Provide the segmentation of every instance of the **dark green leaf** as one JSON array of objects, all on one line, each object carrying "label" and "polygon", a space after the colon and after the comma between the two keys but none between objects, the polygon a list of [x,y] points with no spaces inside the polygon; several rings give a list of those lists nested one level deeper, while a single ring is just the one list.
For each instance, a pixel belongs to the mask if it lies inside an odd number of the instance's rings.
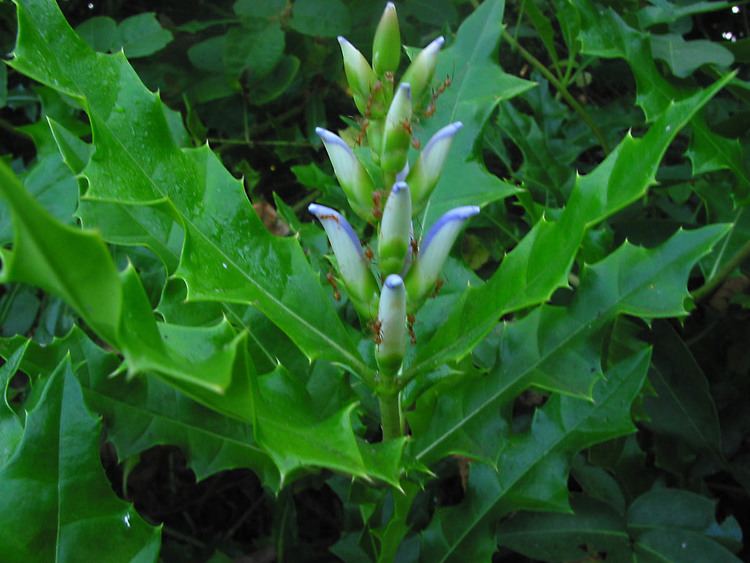
[{"label": "dark green leaf", "polygon": [[351,22],[349,8],[340,0],[295,0],[292,9],[292,17],[289,23],[291,28],[306,35],[325,37],[332,37],[349,33]]},{"label": "dark green leaf", "polygon": [[0,496],[0,543],[4,560],[9,563],[39,560],[64,562],[91,561],[157,561],[160,544],[160,530],[147,525],[130,505],[116,497],[101,467],[99,459],[101,424],[85,407],[80,387],[71,370],[70,361],[64,361],[46,382],[42,399],[35,409],[29,413],[23,438],[14,455],[0,471],[0,484],[4,493]]}]

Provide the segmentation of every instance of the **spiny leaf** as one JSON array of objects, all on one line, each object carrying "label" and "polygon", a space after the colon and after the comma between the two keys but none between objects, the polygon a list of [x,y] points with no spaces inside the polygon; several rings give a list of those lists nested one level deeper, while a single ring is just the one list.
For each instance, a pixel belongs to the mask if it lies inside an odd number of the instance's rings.
[{"label": "spiny leaf", "polygon": [[130,505],[115,496],[100,464],[100,422],[89,413],[84,404],[80,387],[72,372],[69,360],[65,360],[48,379],[39,405],[29,414],[23,439],[11,460],[0,471],[0,483],[3,493],[0,497],[0,544],[4,560],[10,563],[34,560],[61,561],[157,561],[160,544],[160,530],[147,525]]},{"label": "spiny leaf", "polygon": [[295,239],[280,239],[267,232],[249,203],[240,182],[232,177],[208,148],[180,149],[174,141],[159,97],[147,90],[122,54],[108,55],[93,52],[71,29],[57,7],[49,0],[18,0],[19,38],[11,65],[21,72],[79,100],[89,116],[96,150],[82,174],[89,180],[88,199],[115,202],[124,205],[166,205],[185,230],[185,241],[177,274],[188,283],[188,298],[254,304],[280,326],[310,358],[323,357],[352,367],[356,373],[367,369]]},{"label": "spiny leaf", "polygon": [[196,387],[210,390],[214,393],[226,390],[230,384],[237,341],[227,322],[214,328],[194,329],[193,339],[203,342],[202,348],[191,348],[170,342],[164,331],[169,331],[168,325],[157,325],[139,278],[131,265],[119,274],[104,243],[98,235],[61,224],[48,214],[26,191],[6,165],[0,162],[0,191],[11,206],[15,233],[13,250],[2,249],[4,264],[0,277],[2,281],[16,281],[35,285],[64,299],[102,338],[122,351],[132,372],[154,369],[176,382],[182,382],[188,388]]},{"label": "spiny leaf", "polygon": [[479,559],[477,555],[486,555],[494,546],[493,519],[511,511],[525,509],[568,510],[567,475],[572,457],[581,449],[635,431],[630,415],[630,405],[642,387],[648,367],[651,351],[645,349],[609,369],[606,377],[598,383],[591,403],[563,396],[553,396],[542,409],[536,409],[530,432],[508,438],[496,461],[499,471],[484,465],[472,465],[465,498],[460,505],[439,510],[423,536],[422,558],[426,561],[462,561],[471,552],[473,560],[487,560],[486,556]]},{"label": "spiny leaf", "polygon": [[[632,29],[612,10],[600,12],[594,8],[588,0],[575,0],[576,8],[581,17],[582,31],[580,39],[583,53],[609,58],[622,58],[627,61],[636,80],[637,91],[636,102],[644,111],[647,121],[652,122],[674,102],[695,95],[695,90],[674,85],[665,79],[657,69],[649,44],[649,36]],[[724,168],[731,170],[739,180],[742,197],[746,197],[750,186],[750,174],[743,160],[742,151],[738,143],[718,135],[709,129],[699,114],[690,121],[694,139],[688,152],[693,163],[693,173]]]},{"label": "spiny leaf", "polygon": [[647,249],[625,244],[602,261],[583,270],[578,291],[569,307],[542,306],[517,322],[505,323],[499,350],[499,366],[487,376],[471,380],[448,393],[441,393],[434,404],[427,397],[409,419],[414,431],[414,451],[417,459],[428,464],[452,453],[489,460],[494,458],[507,425],[499,414],[526,388],[532,386],[580,397],[590,397],[591,387],[600,374],[601,329],[619,314],[629,314],[649,318],[685,316],[688,297],[686,282],[693,265],[728,231],[725,225],[715,225],[692,231],[680,231],[660,247]]},{"label": "spiny leaf", "polygon": [[481,287],[468,289],[450,315],[429,342],[418,349],[416,359],[408,368],[407,375],[433,369],[443,363],[463,357],[495,326],[501,315],[546,301],[557,288],[566,286],[568,273],[587,229],[642,197],[655,181],[656,170],[667,148],[679,130],[687,124],[691,117],[715,95],[731,77],[726,77],[691,97],[672,104],[642,138],[634,138],[629,134],[604,161],[588,175],[579,177],[559,221],[541,220],[505,258],[493,276]]}]

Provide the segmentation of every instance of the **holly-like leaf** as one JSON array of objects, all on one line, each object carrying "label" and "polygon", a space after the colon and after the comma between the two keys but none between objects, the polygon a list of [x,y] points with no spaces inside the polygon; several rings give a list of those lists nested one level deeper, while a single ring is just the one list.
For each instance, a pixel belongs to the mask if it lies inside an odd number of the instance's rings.
[{"label": "holly-like leaf", "polygon": [[72,371],[70,362],[66,359],[46,381],[42,397],[35,409],[28,414],[24,436],[13,456],[0,471],[0,483],[3,493],[0,497],[0,546],[4,560],[10,563],[37,560],[68,562],[82,561],[157,561],[160,545],[160,530],[147,525],[130,505],[115,496],[99,461],[101,424],[85,407],[80,387]]},{"label": "holly-like leaf", "polygon": [[[626,60],[635,78],[637,90],[636,102],[644,111],[647,121],[653,122],[675,101],[695,95],[696,90],[677,86],[666,80],[657,69],[651,50],[648,36],[629,27],[613,10],[599,11],[587,0],[575,0],[576,10],[581,18],[582,28],[580,39],[584,53],[605,58],[622,58]],[[693,173],[726,168],[732,171],[739,180],[742,198],[746,197],[750,186],[750,174],[743,160],[742,153],[738,144],[715,133],[708,128],[701,116],[697,115],[691,121],[693,140],[689,153],[694,166]]]},{"label": "holly-like leaf", "polygon": [[167,206],[186,234],[177,274],[187,282],[189,299],[237,302],[255,305],[285,331],[310,358],[321,357],[347,365],[360,374],[367,369],[295,239],[275,237],[266,230],[249,203],[240,182],[232,177],[208,148],[182,149],[175,143],[159,97],[147,90],[122,54],[108,55],[94,53],[72,30],[51,0],[18,0],[19,38],[11,65],[19,71],[81,101],[92,125],[95,152],[82,174],[89,182],[88,199],[138,206],[156,205]]},{"label": "holly-like leaf", "polygon": [[727,548],[737,551],[741,546],[742,534],[737,522],[731,517],[720,524],[716,521],[714,501],[684,490],[656,489],[637,498],[628,510],[627,519],[605,504],[581,494],[574,495],[571,501],[574,514],[537,513],[519,513],[499,525],[498,540],[500,544],[531,558],[552,562],[571,561],[587,557],[625,563],[634,560],[652,562],[714,561],[731,563],[739,561]]},{"label": "holly-like leaf", "polygon": [[533,87],[533,83],[505,73],[493,59],[501,33],[504,8],[504,0],[487,0],[465,20],[459,29],[454,44],[439,55],[435,78],[439,81],[451,76],[451,86],[438,98],[435,115],[424,121],[424,129],[418,134],[423,144],[439,129],[449,123],[461,120],[464,126],[452,144],[450,157],[421,220],[424,227],[428,227],[439,217],[451,208],[466,205],[483,205],[506,197],[517,191],[514,187],[491,174],[475,156],[474,147],[486,122],[499,102],[513,97]]},{"label": "holly-like leaf", "polygon": [[28,344],[27,339],[20,339],[16,346],[13,346],[5,356],[6,361],[0,368],[0,468],[4,466],[15,450],[23,435],[23,423],[8,401],[7,391],[11,380],[19,369]]},{"label": "holly-like leaf", "polygon": [[500,413],[526,388],[532,386],[580,397],[591,397],[590,390],[600,373],[601,328],[621,313],[648,318],[685,316],[688,299],[686,284],[691,267],[728,231],[725,225],[715,225],[692,231],[680,231],[660,247],[647,249],[625,244],[602,261],[583,270],[579,289],[569,307],[542,306],[520,320],[504,325],[499,351],[500,364],[487,376],[473,379],[446,393],[439,393],[437,400],[425,400],[409,418],[414,434],[415,457],[425,463],[431,463],[447,455],[459,454],[491,461],[496,456],[507,425]]},{"label": "holly-like leaf", "polygon": [[483,286],[468,289],[440,328],[427,344],[418,348],[416,358],[407,370],[407,376],[437,368],[440,364],[465,356],[495,325],[502,315],[548,300],[556,289],[567,286],[567,276],[587,229],[642,197],[655,181],[656,171],[667,148],[678,132],[723,86],[732,77],[728,76],[686,99],[672,104],[642,138],[634,138],[629,133],[608,157],[588,175],[578,177],[567,204],[558,221],[541,219],[513,250],[505,256],[499,268]]},{"label": "holly-like leaf", "polygon": [[493,523],[500,516],[519,509],[569,511],[567,481],[571,459],[577,452],[594,444],[634,432],[635,428],[631,420],[630,406],[642,387],[649,364],[650,349],[642,350],[612,367],[594,389],[594,402],[556,395],[536,411],[529,431],[509,438],[495,462],[500,471],[486,465],[472,464],[465,497],[460,505],[438,510],[435,517],[423,535],[422,559],[426,561],[464,561],[469,554],[472,561],[487,561],[495,546]]},{"label": "holly-like leaf", "polygon": [[668,324],[662,322],[654,324],[655,340],[654,363],[649,376],[657,396],[645,398],[645,408],[649,419],[644,423],[662,438],[669,440],[679,440],[685,443],[695,452],[708,454],[721,464],[723,460],[721,450],[721,433],[717,411],[709,390],[708,382],[705,375],[680,337]]}]

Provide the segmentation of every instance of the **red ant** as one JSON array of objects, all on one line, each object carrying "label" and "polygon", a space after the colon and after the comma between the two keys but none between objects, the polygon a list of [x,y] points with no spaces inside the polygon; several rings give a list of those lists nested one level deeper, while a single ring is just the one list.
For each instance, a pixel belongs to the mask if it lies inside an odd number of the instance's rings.
[{"label": "red ant", "polygon": [[412,253],[413,258],[411,259],[414,259],[418,256],[419,250],[418,242],[413,236],[410,240],[410,245]]},{"label": "red ant", "polygon": [[415,315],[411,313],[407,315],[407,326],[410,337],[411,344],[416,344],[416,336],[414,330],[414,325],[416,321]]},{"label": "red ant", "polygon": [[433,90],[430,104],[426,108],[423,115],[428,118],[435,114],[436,108],[436,104],[438,99],[452,84],[452,77],[449,73],[436,89]]},{"label": "red ant", "polygon": [[370,262],[373,260],[374,254],[371,248],[369,246],[365,248],[364,253],[365,258]]},{"label": "red ant", "polygon": [[333,214],[322,214],[318,217],[321,221],[327,219],[333,220],[334,221],[338,224],[340,224],[339,217]]},{"label": "red ant", "polygon": [[381,345],[383,340],[382,329],[382,323],[379,319],[375,319],[375,320],[371,322],[371,327],[373,334],[373,339],[376,345]]},{"label": "red ant", "polygon": [[328,272],[326,276],[327,282],[332,286],[333,290],[333,294],[335,301],[340,301],[341,297],[336,280],[332,272]]},{"label": "red ant", "polygon": [[374,191],[372,196],[373,204],[373,216],[377,219],[382,218],[382,192],[378,191]]}]

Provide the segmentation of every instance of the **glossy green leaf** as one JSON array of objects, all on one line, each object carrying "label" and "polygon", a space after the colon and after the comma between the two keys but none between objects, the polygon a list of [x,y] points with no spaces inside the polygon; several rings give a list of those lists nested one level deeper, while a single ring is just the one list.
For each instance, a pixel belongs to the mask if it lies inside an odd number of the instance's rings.
[{"label": "glossy green leaf", "polygon": [[72,373],[70,361],[64,361],[49,378],[45,385],[42,399],[34,410],[29,413],[23,438],[14,455],[0,471],[0,485],[4,493],[0,496],[0,543],[4,562],[47,561],[157,561],[160,544],[160,530],[147,525],[130,505],[115,496],[100,464],[99,456],[101,424],[85,407],[80,386]]},{"label": "glossy green leaf", "polygon": [[645,424],[661,437],[670,440],[681,440],[696,452],[708,453],[721,463],[721,432],[716,407],[710,393],[707,378],[695,361],[689,349],[674,330],[667,323],[656,323],[654,327],[655,339],[654,361],[649,378],[656,393],[656,397],[647,397],[644,405],[649,418]]},{"label": "glossy green leaf", "polygon": [[239,75],[246,70],[254,78],[259,79],[269,75],[283,55],[285,43],[285,35],[278,24],[273,24],[256,31],[247,29],[243,27],[232,27],[224,37],[223,52],[223,61],[227,72],[232,75]]},{"label": "glossy green leaf", "polygon": [[172,41],[173,37],[172,33],[161,26],[153,12],[145,12],[125,19],[119,23],[118,29],[124,52],[128,58],[144,57],[159,51]]},{"label": "glossy green leaf", "polygon": [[738,549],[741,545],[741,532],[735,520],[731,517],[721,524],[715,521],[715,503],[704,497],[682,490],[657,489],[636,499],[629,509],[627,519],[604,504],[579,494],[570,499],[575,514],[551,514],[519,513],[499,525],[498,539],[501,544],[534,559],[553,562],[569,561],[587,556],[598,559],[604,557],[609,561],[681,562],[700,561],[734,562],[739,560],[726,548]]},{"label": "glossy green leaf", "polygon": [[659,248],[647,249],[625,244],[602,261],[583,270],[580,285],[569,307],[544,306],[536,309],[521,320],[505,324],[499,348],[499,366],[486,376],[473,379],[447,393],[441,393],[435,401],[426,399],[409,419],[414,431],[414,455],[422,462],[431,463],[449,454],[465,455],[491,461],[501,446],[502,432],[508,425],[499,414],[525,389],[534,386],[578,397],[590,397],[591,388],[601,373],[600,357],[601,341],[600,329],[621,313],[650,318],[685,316],[688,299],[686,281],[693,266],[727,231],[726,226],[716,225],[693,231],[680,231]]},{"label": "glossy green leaf", "polygon": [[24,430],[23,423],[8,401],[8,388],[11,380],[19,369],[27,347],[27,342],[23,339],[18,345],[13,347],[6,356],[6,361],[0,368],[0,469],[4,466],[14,453],[23,435]]},{"label": "glossy green leaf", "polygon": [[343,35],[349,32],[351,24],[351,19],[349,9],[341,0],[295,0],[292,7],[292,17],[289,23],[292,29],[306,35],[321,37],[334,37],[338,35]]},{"label": "glossy green leaf", "polygon": [[440,180],[424,212],[419,216],[423,227],[427,228],[447,210],[464,205],[483,205],[507,197],[516,191],[514,187],[491,174],[475,156],[474,147],[486,122],[499,102],[509,99],[531,88],[535,84],[505,73],[497,64],[494,57],[501,34],[504,9],[504,0],[487,0],[465,20],[459,29],[454,43],[439,55],[434,81],[441,82],[450,75],[452,84],[438,99],[434,115],[423,121],[423,128],[417,132],[423,146],[436,131],[449,123],[461,120],[463,127],[456,136]]},{"label": "glossy green leaf", "polygon": [[[676,100],[681,100],[695,94],[695,90],[676,86],[665,79],[658,71],[652,55],[647,36],[628,26],[617,14],[610,10],[598,12],[588,0],[575,0],[576,9],[582,21],[581,43],[583,52],[606,58],[624,58],[628,63],[636,81],[637,89],[636,102],[643,110],[648,121],[652,122]],[[730,169],[737,176],[744,198],[750,185],[750,173],[733,141],[717,135],[708,128],[701,116],[697,114],[692,121],[693,143],[689,153],[694,164],[694,175],[703,170]]]},{"label": "glossy green leaf", "polygon": [[95,16],[86,20],[76,27],[76,32],[95,50],[101,52],[108,52],[116,50],[120,45],[117,23],[114,19],[104,16]]},{"label": "glossy green leaf", "polygon": [[499,268],[484,286],[468,289],[441,327],[425,346],[418,349],[416,358],[406,373],[417,373],[433,369],[445,362],[465,356],[496,324],[498,319],[504,314],[548,300],[556,289],[567,286],[567,276],[587,229],[642,197],[655,181],[656,171],[663,156],[675,136],[730,78],[726,77],[691,97],[672,104],[642,138],[635,138],[628,134],[609,156],[588,175],[578,177],[567,204],[558,221],[541,220],[503,260]]},{"label": "glossy green leaf", "polygon": [[174,142],[159,97],[146,90],[123,56],[95,54],[73,33],[56,7],[47,0],[19,1],[19,39],[12,64],[15,68],[72,96],[84,100],[94,134],[96,152],[83,173],[90,185],[86,197],[92,200],[116,202],[125,205],[167,205],[186,233],[177,274],[189,285],[189,299],[214,300],[254,304],[280,326],[311,359],[320,356],[349,366],[359,373],[367,370],[296,240],[276,238],[267,231],[248,202],[241,184],[229,174],[207,147],[180,150]]},{"label": "glossy green leaf", "polygon": [[549,562],[558,562],[562,563],[590,557],[596,559],[605,555],[608,562],[627,563],[632,561],[633,554],[629,536],[625,527],[625,518],[610,507],[603,503],[582,495],[572,495],[571,504],[574,514],[522,512],[500,523],[497,536],[499,544],[531,558]]},{"label": "glossy green leaf", "polygon": [[714,64],[724,68],[734,63],[734,58],[731,52],[717,43],[705,40],[686,41],[678,34],[651,35],[651,45],[653,56],[666,62],[670,67],[674,75],[680,78],[686,78],[701,66],[705,64]]},{"label": "glossy green leaf", "polygon": [[651,351],[645,349],[617,364],[607,371],[607,377],[599,381],[595,388],[593,402],[554,395],[542,408],[535,411],[529,432],[512,436],[507,441],[495,462],[500,471],[485,465],[473,464],[464,500],[460,505],[440,509],[423,535],[422,560],[435,562],[462,561],[470,554],[473,560],[487,560],[494,547],[493,519],[512,511],[523,509],[569,511],[567,481],[570,460],[577,452],[594,444],[633,432],[635,428],[631,420],[630,406],[644,383]]},{"label": "glossy green leaf", "polygon": [[628,528],[635,538],[635,550],[639,559],[646,562],[668,561],[681,562],[693,561],[740,562],[723,544],[727,544],[738,550],[742,545],[742,532],[733,517],[720,524],[716,521],[716,502],[685,490],[656,489],[635,500],[628,510]]}]

